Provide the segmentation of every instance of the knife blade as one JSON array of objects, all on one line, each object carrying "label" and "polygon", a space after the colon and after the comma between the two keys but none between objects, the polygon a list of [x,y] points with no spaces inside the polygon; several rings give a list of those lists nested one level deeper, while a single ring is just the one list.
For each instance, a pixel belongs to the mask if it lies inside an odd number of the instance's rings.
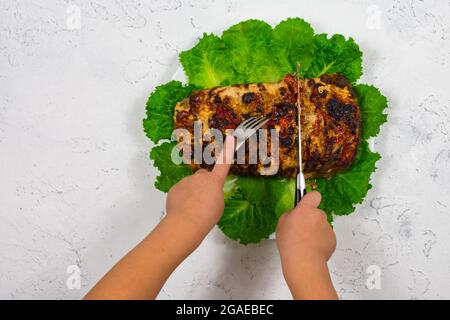
[{"label": "knife blade", "polygon": [[298,128],[298,162],[299,170],[296,179],[296,183],[295,200],[294,207],[298,204],[302,198],[306,193],[306,184],[302,169],[302,146],[301,123],[301,110],[300,87],[300,76],[299,72],[301,67],[299,63],[297,63],[297,69],[296,73],[297,79],[297,98]]}]

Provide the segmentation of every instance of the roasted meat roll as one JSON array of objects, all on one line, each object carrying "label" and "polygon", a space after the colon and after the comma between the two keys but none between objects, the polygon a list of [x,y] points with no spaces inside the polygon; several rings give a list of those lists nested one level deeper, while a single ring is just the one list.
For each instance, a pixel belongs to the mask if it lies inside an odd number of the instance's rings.
[{"label": "roasted meat roll", "polygon": [[[305,177],[326,177],[347,168],[355,157],[359,143],[360,127],[360,113],[356,97],[348,81],[341,75],[324,75],[319,78],[309,79],[301,79],[297,88],[297,81],[292,75],[287,75],[280,82],[236,85],[193,91],[191,95],[176,105],[174,115],[174,129],[185,129],[194,134],[194,122],[200,121],[204,135],[212,128],[220,130],[224,135],[228,129],[235,129],[241,122],[250,117],[265,117],[269,119],[264,128],[277,130],[279,138],[279,155],[277,175],[287,177],[295,177],[298,171],[298,148],[297,99],[299,94],[301,113],[302,139],[302,164]],[[242,164],[232,164],[230,171],[238,175],[261,175],[268,164],[261,161],[252,165],[246,161]],[[192,169],[212,166],[205,163],[196,164],[191,162]],[[189,142],[183,141],[194,145],[194,138]],[[268,135],[268,144],[272,143]],[[204,148],[208,142],[203,142]]]}]

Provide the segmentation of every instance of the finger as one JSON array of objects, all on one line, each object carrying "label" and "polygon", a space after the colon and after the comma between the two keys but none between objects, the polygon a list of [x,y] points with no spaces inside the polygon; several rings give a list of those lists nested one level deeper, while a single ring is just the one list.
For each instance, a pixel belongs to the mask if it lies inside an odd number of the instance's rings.
[{"label": "finger", "polygon": [[200,168],[202,169],[197,169],[199,170],[195,171],[194,175],[195,174],[207,173],[209,171],[205,169]]},{"label": "finger", "polygon": [[281,215],[278,221],[277,227],[285,223],[285,221],[288,217],[290,213],[285,213]]},{"label": "finger", "polygon": [[278,235],[280,231],[283,227],[284,224],[286,224],[286,221],[289,215],[289,213],[284,213],[284,214],[280,216],[279,220],[278,220],[275,232],[276,234],[276,238],[278,238]]},{"label": "finger", "polygon": [[327,215],[324,211],[319,209],[319,211],[318,209],[319,213],[326,222],[328,220],[328,216]]},{"label": "finger", "polygon": [[308,193],[303,197],[298,206],[307,206],[317,208],[320,204],[321,200],[321,196],[320,192],[316,191],[313,191]]},{"label": "finger", "polygon": [[230,135],[226,137],[226,138],[221,152],[218,157],[215,165],[212,171],[215,175],[217,175],[220,179],[224,181],[228,174],[230,167],[233,162],[234,155],[235,141],[235,137]]}]

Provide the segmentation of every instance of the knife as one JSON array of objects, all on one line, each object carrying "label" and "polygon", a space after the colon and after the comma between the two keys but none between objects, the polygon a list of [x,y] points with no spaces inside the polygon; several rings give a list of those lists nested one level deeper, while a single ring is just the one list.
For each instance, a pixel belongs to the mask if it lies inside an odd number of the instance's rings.
[{"label": "knife", "polygon": [[302,151],[301,118],[301,112],[300,89],[300,77],[299,73],[300,69],[300,65],[301,64],[297,63],[297,94],[298,128],[298,161],[299,169],[296,180],[295,202],[294,205],[295,207],[299,203],[302,198],[306,193],[306,185],[305,180],[302,169]]}]

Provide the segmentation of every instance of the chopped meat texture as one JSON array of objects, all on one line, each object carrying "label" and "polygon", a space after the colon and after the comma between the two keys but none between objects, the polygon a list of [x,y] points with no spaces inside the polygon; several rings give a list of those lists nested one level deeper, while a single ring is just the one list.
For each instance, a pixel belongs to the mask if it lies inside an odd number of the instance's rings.
[{"label": "chopped meat texture", "polygon": [[344,77],[336,75],[325,75],[319,78],[306,80],[301,86],[300,95],[302,135],[302,151],[303,169],[306,176],[322,177],[330,176],[337,172],[347,168],[352,162],[356,154],[360,137],[360,112],[356,97],[350,85]]}]

